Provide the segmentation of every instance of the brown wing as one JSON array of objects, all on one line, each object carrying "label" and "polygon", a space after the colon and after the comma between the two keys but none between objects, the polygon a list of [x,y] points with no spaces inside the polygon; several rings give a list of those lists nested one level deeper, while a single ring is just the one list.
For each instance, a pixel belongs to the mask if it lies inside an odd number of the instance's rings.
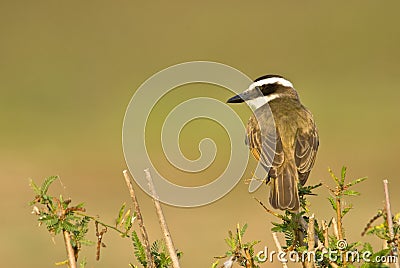
[{"label": "brown wing", "polygon": [[268,179],[272,178],[270,196],[269,200],[271,205],[276,209],[297,211],[300,205],[299,200],[297,186],[297,170],[293,161],[285,161],[285,157],[282,144],[278,130],[274,129],[275,126],[273,122],[267,122],[271,118],[260,117],[258,118],[263,126],[262,132],[260,129],[254,116],[250,119],[247,127],[247,143],[253,155],[268,171]]},{"label": "brown wing", "polygon": [[[313,121],[311,113],[307,112],[301,116],[304,121],[304,128],[298,125],[294,143],[294,161],[286,158],[284,153],[281,139],[279,134],[271,117],[265,116],[261,113],[256,117],[251,117],[247,126],[247,143],[254,157],[268,170],[268,176],[273,179],[271,185],[270,202],[273,207],[284,210],[287,209],[297,211],[300,207],[297,186],[298,180],[302,185],[305,183],[314,164],[315,158],[319,143],[317,130]],[[259,125],[263,126],[261,131]]]},{"label": "brown wing", "polygon": [[[258,119],[263,122],[258,122],[254,115],[249,120],[246,131],[247,132],[246,143],[248,145],[251,152],[257,161],[259,161],[267,170],[271,168],[270,172],[271,172],[282,164],[284,160],[284,155],[281,141],[271,117],[259,117]],[[259,123],[263,125],[263,131],[260,130]]]},{"label": "brown wing", "polygon": [[319,144],[318,132],[316,127],[310,114],[309,123],[308,127],[298,130],[295,141],[295,161],[297,168],[301,185],[304,185],[308,178],[310,172],[314,164]]}]

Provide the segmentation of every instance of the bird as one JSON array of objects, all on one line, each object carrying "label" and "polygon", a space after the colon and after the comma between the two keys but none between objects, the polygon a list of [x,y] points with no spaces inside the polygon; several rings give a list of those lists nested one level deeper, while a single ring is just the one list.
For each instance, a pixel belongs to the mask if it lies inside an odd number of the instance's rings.
[{"label": "bird", "polygon": [[[243,92],[227,100],[227,103],[248,103],[254,111],[247,124],[245,141],[255,159],[268,171],[266,182],[271,185],[270,190],[269,202],[274,209],[287,210],[298,213],[301,205],[298,190],[299,184],[304,186],[314,165],[319,145],[318,131],[312,114],[300,101],[299,96],[292,83],[282,76],[269,74],[258,78]],[[272,149],[272,154],[267,151]]]}]

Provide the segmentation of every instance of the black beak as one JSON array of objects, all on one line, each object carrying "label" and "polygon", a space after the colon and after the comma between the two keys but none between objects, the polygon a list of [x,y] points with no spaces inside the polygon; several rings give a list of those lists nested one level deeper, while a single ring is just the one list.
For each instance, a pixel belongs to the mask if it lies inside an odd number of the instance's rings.
[{"label": "black beak", "polygon": [[241,103],[245,101],[239,96],[241,95],[237,95],[227,100],[227,103]]}]

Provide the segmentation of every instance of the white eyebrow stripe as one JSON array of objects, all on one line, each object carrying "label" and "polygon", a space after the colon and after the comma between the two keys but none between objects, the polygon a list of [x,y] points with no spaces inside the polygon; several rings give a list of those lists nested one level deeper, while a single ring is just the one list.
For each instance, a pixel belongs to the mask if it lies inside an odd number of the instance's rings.
[{"label": "white eyebrow stripe", "polygon": [[253,99],[246,101],[251,107],[255,110],[259,108],[265,104],[268,103],[273,100],[281,97],[282,95],[280,94],[275,93],[265,96],[260,96],[254,99]]},{"label": "white eyebrow stripe", "polygon": [[264,85],[268,84],[272,84],[277,83],[283,86],[288,87],[292,87],[293,89],[293,84],[289,81],[283,78],[277,77],[270,77],[272,78],[268,78],[261,80],[255,82],[250,85],[249,88],[250,89]]}]

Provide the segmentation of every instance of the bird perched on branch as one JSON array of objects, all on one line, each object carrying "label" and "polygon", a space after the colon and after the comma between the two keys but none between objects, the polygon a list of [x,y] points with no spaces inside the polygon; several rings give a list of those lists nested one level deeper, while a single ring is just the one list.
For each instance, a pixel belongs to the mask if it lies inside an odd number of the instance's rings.
[{"label": "bird perched on branch", "polygon": [[267,183],[270,182],[271,186],[269,201],[273,208],[282,210],[299,211],[300,205],[298,190],[298,183],[304,185],[314,164],[319,144],[318,132],[311,112],[301,104],[298,94],[291,82],[278,75],[265,75],[255,80],[244,92],[229,99],[227,103],[237,103],[246,102],[256,110],[249,120],[246,129],[247,134],[246,141],[252,154],[268,172]]}]

